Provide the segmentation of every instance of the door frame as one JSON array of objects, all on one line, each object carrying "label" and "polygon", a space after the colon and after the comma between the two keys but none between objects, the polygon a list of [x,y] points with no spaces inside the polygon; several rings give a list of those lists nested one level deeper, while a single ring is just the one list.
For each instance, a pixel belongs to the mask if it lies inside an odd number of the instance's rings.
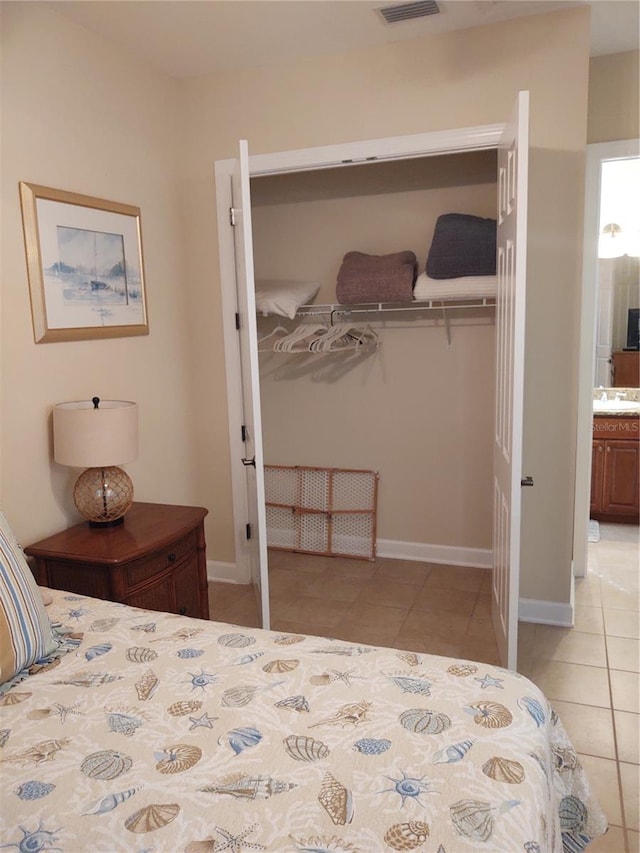
[{"label": "door frame", "polygon": [[[576,467],[574,504],[573,577],[584,577],[587,571],[588,527],[590,508],[593,402],[593,385],[595,358],[597,291],[598,287],[597,264],[597,243],[600,202],[601,165],[604,161],[636,156],[640,156],[640,139],[633,139],[586,145],[585,185],[585,208],[583,238],[583,263],[579,353],[576,440]],[[571,602],[574,598],[572,589]]]},{"label": "door frame", "polygon": [[[504,123],[465,127],[457,129],[374,139],[249,156],[249,171],[251,177],[345,167],[373,161],[381,162],[402,159],[411,159],[477,150],[497,149],[505,127]],[[231,175],[235,159],[215,161],[216,199],[218,225],[220,280],[222,302],[226,373],[236,569],[235,578],[239,583],[249,583],[249,565],[246,559],[245,526],[248,505],[244,472],[239,462],[243,454],[241,437],[242,407],[240,359],[235,320],[236,308],[234,250],[231,229],[222,227],[228,220],[231,203]]]}]

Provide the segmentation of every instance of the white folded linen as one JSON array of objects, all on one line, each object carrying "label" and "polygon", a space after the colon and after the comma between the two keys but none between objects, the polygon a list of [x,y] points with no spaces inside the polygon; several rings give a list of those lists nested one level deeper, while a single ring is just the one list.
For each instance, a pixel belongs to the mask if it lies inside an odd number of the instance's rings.
[{"label": "white folded linen", "polygon": [[469,276],[447,279],[434,279],[427,276],[426,272],[422,272],[417,278],[413,292],[414,300],[423,301],[434,299],[441,300],[458,300],[467,298],[478,298],[495,297],[497,290],[497,276]]}]

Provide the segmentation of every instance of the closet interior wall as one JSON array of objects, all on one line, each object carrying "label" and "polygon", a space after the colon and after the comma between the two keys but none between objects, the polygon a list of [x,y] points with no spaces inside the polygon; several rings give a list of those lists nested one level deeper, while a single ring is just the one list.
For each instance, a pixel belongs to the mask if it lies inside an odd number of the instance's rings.
[{"label": "closet interior wall", "polygon": [[[448,348],[444,326],[437,314],[357,317],[377,328],[381,348],[357,358],[344,353],[326,355],[261,352],[260,367],[264,457],[267,464],[375,469],[379,472],[378,540],[490,550],[492,543],[492,449],[494,408],[495,329],[492,311],[464,312],[451,318],[452,344]],[[251,181],[254,249],[256,279],[314,280],[322,284],[315,303],[335,303],[335,280],[344,253],[353,250],[379,255],[411,248],[418,258],[419,271],[423,271],[437,216],[454,211],[496,217],[496,151],[472,152],[256,178]],[[258,316],[258,338],[269,333],[277,323],[293,330],[300,320]]]}]

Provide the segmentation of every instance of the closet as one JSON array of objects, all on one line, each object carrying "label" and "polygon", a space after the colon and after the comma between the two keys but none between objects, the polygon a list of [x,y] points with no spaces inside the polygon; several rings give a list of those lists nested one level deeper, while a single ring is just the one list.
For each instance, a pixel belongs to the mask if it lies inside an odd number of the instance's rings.
[{"label": "closet", "polygon": [[[321,306],[336,303],[336,278],[343,255],[351,249],[379,255],[410,249],[415,253],[422,272],[438,215],[454,211],[496,218],[496,151],[490,150],[416,159],[348,166],[342,169],[253,178],[251,184],[254,268],[256,281],[307,279],[321,284],[313,305],[294,319],[257,316],[264,464],[370,469],[379,471],[378,548],[379,555],[448,559],[489,564],[492,532],[492,430],[494,411],[495,311],[487,308],[447,311],[450,345],[441,311],[386,311],[340,308],[327,315]],[[377,336],[379,348],[330,353],[278,351],[278,338],[268,338],[274,328],[300,329],[324,322],[338,329],[352,323],[352,331],[370,328]]]},{"label": "closet", "polygon": [[[262,586],[263,614],[268,613],[263,464],[374,468],[380,471],[378,534],[387,554],[412,558],[411,547],[437,546],[493,555],[496,625],[513,666],[517,597],[522,384],[523,274],[515,259],[526,254],[526,162],[527,94],[522,92],[510,122],[498,125],[250,157],[243,142],[238,160],[215,163],[230,421],[237,559],[250,555],[252,579]],[[256,318],[253,281],[262,278],[319,281],[316,304],[335,303],[335,277],[343,254],[351,249],[378,255],[412,248],[423,268],[438,214],[458,212],[499,218],[497,320],[487,311],[460,312],[452,322],[448,346],[442,314],[434,311],[366,316],[381,343],[340,370],[341,354],[261,352],[258,369],[258,341],[266,338],[277,324],[292,330],[300,318]],[[523,211],[516,212],[524,191]],[[325,369],[330,357],[336,370]]]}]

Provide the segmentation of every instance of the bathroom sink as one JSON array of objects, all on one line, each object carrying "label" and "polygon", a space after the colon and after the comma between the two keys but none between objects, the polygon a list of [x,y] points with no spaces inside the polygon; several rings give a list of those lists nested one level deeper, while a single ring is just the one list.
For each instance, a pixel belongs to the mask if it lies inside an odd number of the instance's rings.
[{"label": "bathroom sink", "polygon": [[640,413],[640,402],[636,401],[616,400],[610,399],[605,401],[593,400],[593,411],[595,414],[602,413],[622,412],[627,413]]}]

